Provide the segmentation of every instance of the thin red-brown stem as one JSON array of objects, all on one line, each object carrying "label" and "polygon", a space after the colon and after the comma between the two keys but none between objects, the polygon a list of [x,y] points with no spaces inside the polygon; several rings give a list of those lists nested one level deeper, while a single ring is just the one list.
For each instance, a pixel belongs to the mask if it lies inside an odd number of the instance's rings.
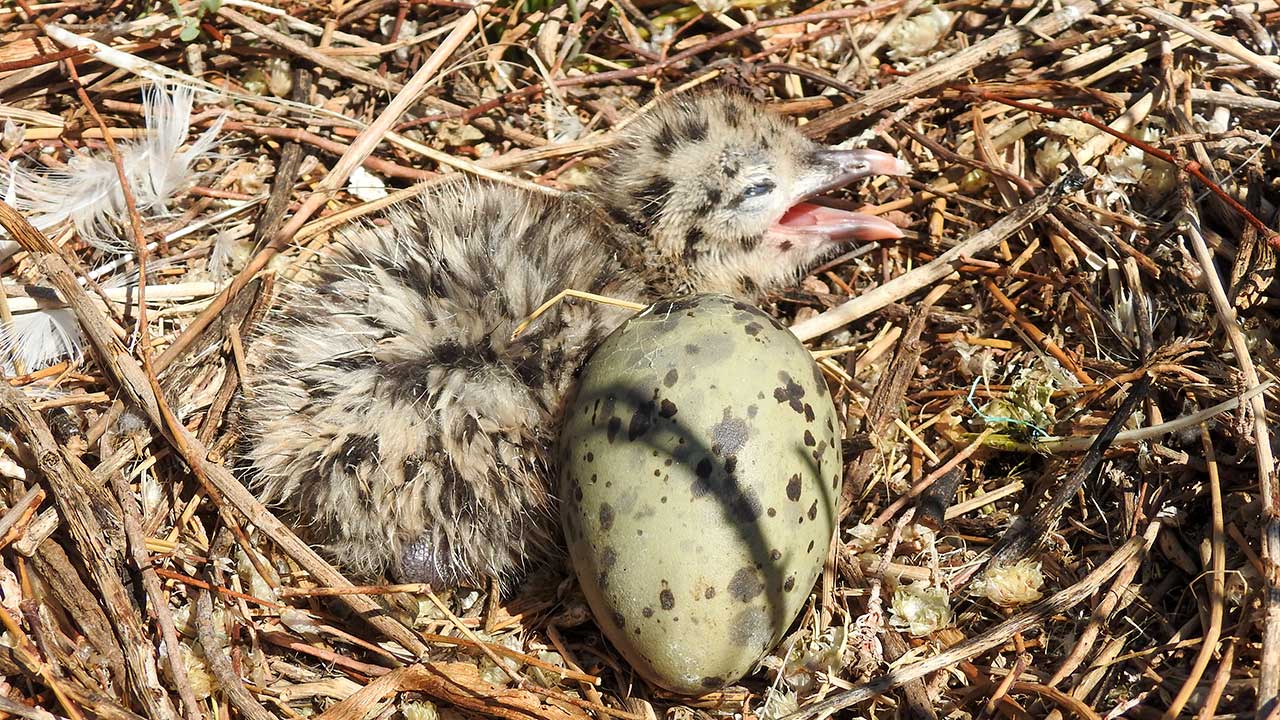
[{"label": "thin red-brown stem", "polygon": [[1199,162],[1189,160],[1183,161],[1165,151],[1126,133],[1114,129],[1087,111],[1076,112],[1053,107],[1026,103],[984,91],[969,91],[965,94],[979,99],[996,102],[1026,111],[1054,117],[1072,119],[1085,123],[1126,143],[1135,147],[1152,156],[1171,164],[1195,178],[1262,233],[1272,247],[1280,250],[1280,235],[1260,220],[1204,173]]},{"label": "thin red-brown stem", "polygon": [[80,59],[89,54],[85,51],[78,49],[65,49],[60,51],[39,55],[15,61],[0,62],[0,72],[6,72],[30,68],[66,59]]}]

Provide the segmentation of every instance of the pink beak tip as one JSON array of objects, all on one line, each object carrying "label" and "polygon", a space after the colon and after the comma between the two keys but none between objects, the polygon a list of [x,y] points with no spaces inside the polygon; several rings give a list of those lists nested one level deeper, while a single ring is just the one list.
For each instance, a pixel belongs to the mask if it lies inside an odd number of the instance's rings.
[{"label": "pink beak tip", "polygon": [[893,224],[888,221],[882,221],[883,224],[879,223],[868,223],[858,231],[858,239],[868,241],[891,240],[901,239],[905,237],[902,229]]},{"label": "pink beak tip", "polygon": [[909,163],[893,155],[877,151],[867,151],[871,173],[875,175],[898,176],[907,176],[912,174],[913,168]]}]

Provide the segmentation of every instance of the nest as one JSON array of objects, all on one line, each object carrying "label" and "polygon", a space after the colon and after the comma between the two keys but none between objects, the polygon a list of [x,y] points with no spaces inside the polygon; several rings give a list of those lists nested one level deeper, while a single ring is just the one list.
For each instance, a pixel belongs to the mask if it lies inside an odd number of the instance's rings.
[{"label": "nest", "polygon": [[[972,3],[581,0],[566,3],[352,2],[18,2],[0,8],[0,146],[9,162],[3,174],[3,454],[0,459],[0,713],[22,717],[585,717],[979,717],[1276,717],[1280,709],[1280,487],[1274,458],[1277,205],[1277,3],[976,2]],[[822,142],[871,142],[912,162],[912,179],[872,181],[856,197],[908,231],[905,241],[854,250],[819,267],[768,306],[821,356],[847,427],[843,520],[817,587],[785,640],[734,687],[696,699],[673,697],[642,682],[599,635],[566,568],[546,568],[509,593],[354,586],[257,502],[223,461],[238,435],[226,412],[245,373],[244,338],[266,311],[276,278],[303,278],[340,226],[462,173],[559,194],[582,182],[620,125],[658,99],[709,83],[729,83],[766,100]]]}]

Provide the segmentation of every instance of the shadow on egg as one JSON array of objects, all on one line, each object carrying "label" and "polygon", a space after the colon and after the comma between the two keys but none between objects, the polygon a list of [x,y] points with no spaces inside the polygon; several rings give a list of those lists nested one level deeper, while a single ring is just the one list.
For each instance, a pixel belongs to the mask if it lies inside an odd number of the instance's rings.
[{"label": "shadow on egg", "polygon": [[[819,576],[829,546],[830,534],[816,547],[786,541],[782,513],[759,496],[771,491],[761,483],[776,484],[771,496],[799,501],[801,477],[815,479],[805,483],[806,489],[816,489],[819,497],[806,497],[812,504],[798,511],[799,525],[812,521],[833,529],[840,476],[839,447],[824,446],[820,452],[809,433],[783,445],[779,437],[770,437],[771,458],[760,458],[752,446],[763,432],[727,406],[712,426],[689,426],[669,399],[650,383],[595,385],[586,396],[572,398],[568,406],[586,415],[585,434],[573,446],[628,447],[633,458],[636,444],[646,449],[649,463],[641,467],[599,467],[607,474],[564,471],[560,485],[566,534],[583,589],[591,600],[590,583],[613,608],[625,603],[610,591],[611,574],[630,569],[619,562],[620,547],[610,534],[621,531],[620,517],[631,516],[626,529],[644,531],[644,520],[658,513],[670,513],[669,503],[714,500],[714,516],[706,521],[728,527],[755,567],[740,567],[724,588],[709,588],[707,592],[726,592],[741,605],[726,636],[735,644],[758,654],[768,651],[790,626],[803,600],[788,602],[784,596],[792,591],[806,597],[813,584],[797,588],[797,577],[786,573],[797,565],[798,555],[814,551]],[[671,547],[671,538],[654,534],[624,539],[627,556],[670,552],[673,563],[687,563],[682,572],[697,574],[696,566],[705,560],[694,546]],[[610,614],[593,607],[600,623],[617,647],[627,635],[626,618],[616,611]],[[584,508],[585,484],[606,484],[611,501]],[[671,609],[677,600],[665,586],[652,610]],[[702,682],[703,692],[736,681],[736,677],[706,677]],[[575,466],[562,450],[561,468]],[[743,473],[756,473],[755,484],[743,481]],[[763,593],[765,610],[754,600]],[[691,529],[686,537],[698,537],[698,529]],[[781,432],[797,432],[789,424]],[[788,524],[797,512],[786,513]]]}]

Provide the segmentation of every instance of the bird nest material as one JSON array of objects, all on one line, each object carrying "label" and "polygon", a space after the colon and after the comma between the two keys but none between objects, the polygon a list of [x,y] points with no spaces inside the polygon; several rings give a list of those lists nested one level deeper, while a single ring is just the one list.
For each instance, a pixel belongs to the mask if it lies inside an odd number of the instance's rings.
[{"label": "bird nest material", "polygon": [[[1277,398],[1275,251],[1280,6],[1273,0],[1227,4],[1107,2],[830,2],[594,0],[498,3],[384,1],[14,2],[0,8],[0,99],[5,280],[0,495],[0,714],[22,718],[331,717],[888,717],[1277,717],[1280,712],[1280,487],[1272,448]],[[472,175],[556,195],[579,185],[621,128],[659,99],[710,83],[729,84],[802,121],[806,135],[830,143],[870,141],[913,163],[912,178],[871,181],[857,196],[908,233],[905,240],[851,249],[767,303],[819,356],[846,420],[845,515],[810,603],[783,643],[737,686],[693,700],[665,695],[639,681],[599,635],[568,572],[557,566],[535,573],[504,597],[489,590],[433,594],[418,586],[354,586],[257,502],[222,461],[238,437],[226,411],[246,374],[244,339],[264,314],[274,278],[299,278],[332,249],[335,228],[457,175]]]}]

